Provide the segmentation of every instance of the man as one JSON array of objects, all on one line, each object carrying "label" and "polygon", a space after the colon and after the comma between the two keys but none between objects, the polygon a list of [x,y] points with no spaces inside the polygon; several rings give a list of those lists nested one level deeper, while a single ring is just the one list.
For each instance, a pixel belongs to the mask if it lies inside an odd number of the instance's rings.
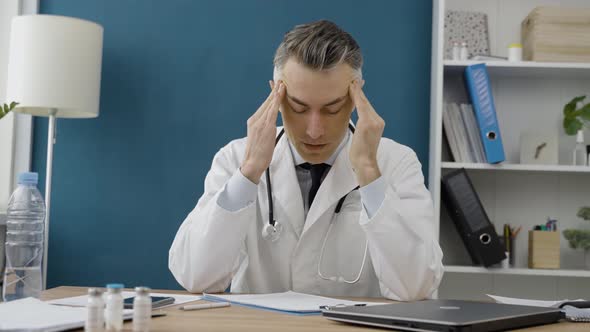
[{"label": "man", "polygon": [[[412,149],[382,137],[384,122],[371,105],[362,91],[362,55],[355,39],[331,22],[319,21],[296,27],[286,34],[275,55],[275,67],[270,96],[247,121],[247,137],[230,142],[217,153],[205,181],[205,190],[196,207],[181,225],[169,252],[169,267],[178,282],[190,292],[221,292],[231,284],[231,291],[241,293],[263,293],[293,291],[331,296],[382,296],[396,300],[410,300],[428,298],[437,288],[443,274],[442,253],[435,237],[431,197],[425,187],[420,163]],[[349,129],[350,117],[355,108],[359,117],[355,129]],[[276,128],[278,111],[282,116],[284,128]]]}]

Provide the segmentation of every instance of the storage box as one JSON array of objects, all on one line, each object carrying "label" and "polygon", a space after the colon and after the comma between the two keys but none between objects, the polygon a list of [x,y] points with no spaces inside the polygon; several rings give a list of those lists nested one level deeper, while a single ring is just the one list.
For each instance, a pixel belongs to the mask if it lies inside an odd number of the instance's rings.
[{"label": "storage box", "polygon": [[523,59],[530,61],[563,62],[590,62],[590,8],[537,7],[524,19],[521,25],[521,33],[523,48]]},{"label": "storage box", "polygon": [[554,231],[529,231],[529,249],[528,264],[529,268],[552,269],[560,269],[560,232]]}]

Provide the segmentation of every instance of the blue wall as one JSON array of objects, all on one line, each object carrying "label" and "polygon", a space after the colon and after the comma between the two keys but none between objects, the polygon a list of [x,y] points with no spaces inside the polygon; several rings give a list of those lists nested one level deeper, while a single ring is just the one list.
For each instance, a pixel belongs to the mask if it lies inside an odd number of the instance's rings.
[{"label": "blue wall", "polygon": [[[168,249],[180,224],[203,192],[203,181],[214,153],[231,139],[246,136],[245,122],[268,94],[268,81],[272,76],[272,57],[284,33],[295,25],[324,18],[334,21],[354,36],[362,47],[365,59],[365,92],[386,123],[385,135],[415,149],[426,171],[428,166],[431,17],[431,0],[407,1],[377,0],[317,1],[211,0],[207,1],[71,0],[42,0],[41,13],[73,16],[94,21],[104,26],[104,44],[100,116],[95,119],[58,119],[54,164],[48,274],[48,286],[69,285],[101,285],[115,280],[132,286],[141,284],[157,288],[179,288],[167,267]],[[47,119],[35,118],[33,168],[44,178],[47,138]]]}]

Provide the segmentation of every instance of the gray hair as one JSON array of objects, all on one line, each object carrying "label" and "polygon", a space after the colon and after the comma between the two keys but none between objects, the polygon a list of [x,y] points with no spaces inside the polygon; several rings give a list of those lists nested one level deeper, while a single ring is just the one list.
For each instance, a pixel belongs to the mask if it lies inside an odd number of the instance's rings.
[{"label": "gray hair", "polygon": [[288,59],[294,57],[297,62],[311,69],[320,71],[330,69],[341,63],[346,63],[355,71],[355,78],[362,79],[362,68],[363,60],[359,45],[357,43],[350,34],[338,27],[335,23],[325,20],[321,20],[314,22],[296,26],[290,31],[286,33],[281,43],[276,51],[274,59],[274,69],[273,78],[275,81],[281,78],[281,72]]}]

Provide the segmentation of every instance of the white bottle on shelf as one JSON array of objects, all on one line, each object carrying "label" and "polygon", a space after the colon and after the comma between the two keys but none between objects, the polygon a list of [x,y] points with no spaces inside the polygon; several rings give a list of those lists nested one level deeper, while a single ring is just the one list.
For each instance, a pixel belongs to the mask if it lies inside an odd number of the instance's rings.
[{"label": "white bottle on shelf", "polygon": [[462,41],[460,51],[460,55],[459,57],[461,61],[465,61],[468,60],[468,52],[467,43]]},{"label": "white bottle on shelf", "polygon": [[587,155],[586,148],[584,144],[584,139],[583,130],[578,130],[576,139],[576,143],[575,147],[573,151],[573,165],[578,166],[586,166],[587,164]]}]

